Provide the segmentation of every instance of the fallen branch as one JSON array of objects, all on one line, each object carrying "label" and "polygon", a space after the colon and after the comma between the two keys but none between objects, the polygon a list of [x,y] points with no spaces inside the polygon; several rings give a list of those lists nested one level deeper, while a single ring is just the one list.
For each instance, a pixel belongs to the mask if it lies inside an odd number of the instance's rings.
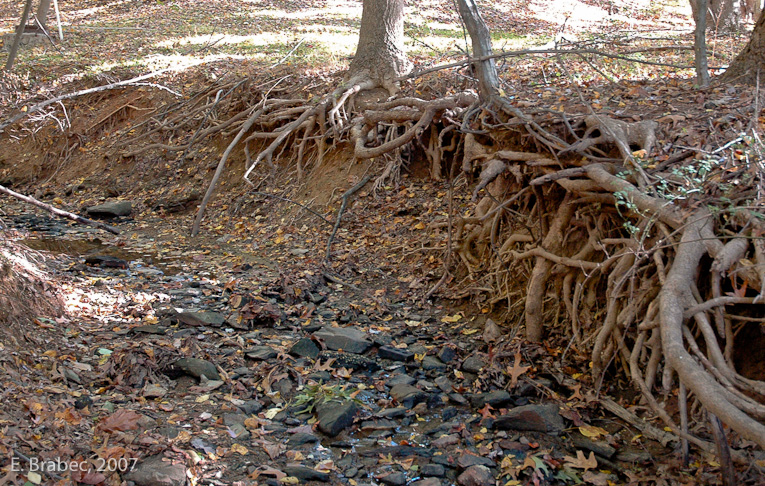
[{"label": "fallen branch", "polygon": [[329,261],[332,242],[339,228],[342,216],[347,205],[349,198],[364,186],[372,179],[372,175],[367,175],[357,184],[351,188],[342,195],[342,203],[338,213],[334,228],[328,240],[325,258],[325,262]]},{"label": "fallen branch", "polygon": [[54,207],[50,205],[37,200],[29,196],[18,193],[0,185],[0,192],[1,192],[38,207],[47,211],[57,216],[70,219],[77,222],[102,229],[114,234],[120,234],[119,230],[112,226],[86,218],[77,215]]}]

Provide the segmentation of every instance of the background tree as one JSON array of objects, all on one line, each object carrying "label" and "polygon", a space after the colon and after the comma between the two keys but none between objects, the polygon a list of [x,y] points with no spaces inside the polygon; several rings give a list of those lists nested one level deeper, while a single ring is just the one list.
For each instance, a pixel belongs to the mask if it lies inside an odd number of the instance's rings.
[{"label": "background tree", "polygon": [[721,78],[722,82],[743,82],[754,84],[762,71],[765,64],[765,11],[762,11],[750,39],[748,43],[735,59],[732,62]]}]

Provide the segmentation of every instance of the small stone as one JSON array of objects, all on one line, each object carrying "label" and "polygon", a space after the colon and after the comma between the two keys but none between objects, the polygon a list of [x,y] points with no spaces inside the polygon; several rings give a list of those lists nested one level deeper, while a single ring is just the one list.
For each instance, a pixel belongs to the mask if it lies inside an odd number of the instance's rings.
[{"label": "small stone", "polygon": [[382,483],[393,486],[402,486],[406,484],[407,480],[406,473],[400,472],[394,472],[390,474],[383,476],[379,478]]},{"label": "small stone", "polygon": [[466,469],[463,473],[458,476],[457,481],[460,486],[494,486],[495,482],[494,478],[488,467],[480,465],[475,465]]},{"label": "small stone", "polygon": [[155,384],[150,384],[145,386],[142,393],[145,398],[159,398],[163,397],[167,393],[167,389],[159,385]]},{"label": "small stone", "polygon": [[447,370],[448,366],[443,362],[439,359],[433,356],[426,356],[422,361],[421,366],[423,370],[434,370],[439,372],[443,372]]},{"label": "small stone", "polygon": [[438,359],[439,359],[444,363],[449,363],[456,358],[456,351],[450,346],[443,346],[439,351],[437,355]]},{"label": "small stone", "polygon": [[315,359],[319,356],[320,350],[318,346],[309,338],[302,338],[295,343],[290,349],[289,354],[300,357]]},{"label": "small stone", "polygon": [[152,334],[156,334],[161,335],[167,333],[167,327],[159,325],[141,325],[143,326],[138,326],[130,329],[131,332],[140,333]]},{"label": "small stone", "polygon": [[421,466],[421,473],[423,476],[436,477],[445,477],[445,469],[443,465],[437,464],[425,464]]},{"label": "small stone", "polygon": [[240,440],[246,440],[250,438],[250,433],[243,424],[239,423],[234,423],[227,427],[229,434],[233,439]]},{"label": "small stone", "polygon": [[185,486],[187,477],[185,465],[179,461],[172,461],[159,454],[147,458],[139,462],[129,473],[124,476],[125,480],[132,481],[139,486]]},{"label": "small stone", "polygon": [[215,366],[210,362],[205,360],[194,358],[183,358],[174,362],[170,367],[172,371],[179,371],[199,379],[203,375],[212,380],[219,380],[221,379]]},{"label": "small stone", "polygon": [[272,348],[268,346],[255,346],[243,352],[247,357],[252,359],[262,361],[266,361],[277,357],[278,353]]},{"label": "small stone", "polygon": [[428,394],[421,390],[413,386],[404,384],[400,384],[392,387],[389,394],[399,403],[405,407],[410,408],[419,403],[427,401],[428,397]]},{"label": "small stone", "polygon": [[442,484],[440,480],[435,477],[429,477],[424,479],[411,483],[411,486],[442,486]]},{"label": "small stone", "polygon": [[132,211],[132,203],[129,201],[112,201],[86,208],[86,212],[92,217],[101,218],[111,218],[130,215]]},{"label": "small stone", "polygon": [[194,327],[205,326],[218,328],[227,323],[225,317],[221,314],[217,312],[207,311],[197,312],[186,311],[179,313],[175,316],[180,323]]},{"label": "small stone", "polygon": [[318,443],[320,439],[316,435],[308,433],[296,433],[289,438],[287,442],[289,446],[298,446],[311,443]]},{"label": "small stone", "polygon": [[340,327],[324,326],[321,330],[314,333],[314,336],[322,340],[328,349],[337,351],[342,350],[349,353],[361,354],[368,350],[372,344],[367,338],[367,334],[353,327]]},{"label": "small stone", "polygon": [[388,380],[386,384],[391,387],[402,384],[411,385],[416,383],[416,379],[406,374],[402,373],[401,374],[397,374],[393,376]]},{"label": "small stone", "polygon": [[513,403],[512,397],[506,390],[497,390],[492,392],[476,394],[470,397],[470,401],[472,406],[479,409],[484,407],[487,404],[496,409]]},{"label": "small stone", "polygon": [[484,327],[482,338],[487,344],[493,342],[498,341],[504,334],[499,326],[491,319],[487,318]]},{"label": "small stone", "polygon": [[460,442],[460,438],[456,435],[444,435],[433,441],[431,445],[436,448],[446,448],[450,446],[458,444]]},{"label": "small stone", "polygon": [[472,355],[466,359],[462,364],[462,370],[466,371],[470,373],[478,373],[486,364],[484,360],[478,356]]},{"label": "small stone", "polygon": [[158,426],[157,421],[153,418],[146,415],[141,415],[136,422],[137,428],[142,431],[153,430]]},{"label": "small stone", "polygon": [[404,417],[406,415],[407,409],[402,407],[397,407],[393,408],[387,409],[381,411],[377,413],[377,417],[384,418],[396,419]]},{"label": "small stone", "polygon": [[389,346],[381,346],[378,350],[378,358],[383,359],[387,359],[395,361],[399,361],[403,362],[410,361],[414,358],[414,353],[406,349],[402,349]]},{"label": "small stone", "polygon": [[357,413],[359,412],[359,408],[354,401],[331,401],[317,406],[317,418],[319,422],[319,429],[326,434],[333,437],[338,435],[344,429],[351,426]]},{"label": "small stone", "polygon": [[556,434],[564,430],[565,426],[564,420],[559,413],[559,407],[554,404],[545,404],[541,405],[527,405],[513,408],[508,413],[497,418],[494,423],[493,428],[501,430],[536,431]]},{"label": "small stone", "polygon": [[458,459],[458,467],[461,469],[466,469],[472,466],[479,465],[489,467],[494,467],[495,465],[494,461],[485,457],[479,456],[472,454],[465,453],[461,455]]},{"label": "small stone", "polygon": [[245,414],[249,416],[254,415],[258,413],[263,410],[264,406],[260,401],[254,400],[249,400],[240,405],[239,404],[239,409]]},{"label": "small stone", "polygon": [[282,469],[287,475],[303,481],[317,481],[325,483],[329,482],[329,474],[304,466],[287,466]]}]

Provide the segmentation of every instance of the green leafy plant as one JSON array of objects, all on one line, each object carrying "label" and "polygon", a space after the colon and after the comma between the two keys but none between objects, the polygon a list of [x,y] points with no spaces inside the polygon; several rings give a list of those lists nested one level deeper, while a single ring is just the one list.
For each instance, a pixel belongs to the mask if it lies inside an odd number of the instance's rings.
[{"label": "green leafy plant", "polygon": [[301,393],[295,396],[293,404],[296,408],[305,407],[297,412],[298,414],[313,413],[316,408],[322,404],[335,400],[351,400],[361,404],[361,402],[354,397],[358,390],[352,390],[340,385],[326,385],[322,383],[316,384],[309,384],[304,387]]}]

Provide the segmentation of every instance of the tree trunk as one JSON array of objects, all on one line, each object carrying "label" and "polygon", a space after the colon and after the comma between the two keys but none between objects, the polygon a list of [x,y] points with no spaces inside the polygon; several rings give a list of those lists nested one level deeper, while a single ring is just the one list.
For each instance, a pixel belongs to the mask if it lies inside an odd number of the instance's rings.
[{"label": "tree trunk", "polygon": [[[491,56],[492,50],[490,33],[478,10],[475,0],[457,0],[459,13],[471,38],[474,57],[481,58]],[[500,85],[494,59],[487,59],[475,62],[473,66],[476,76],[479,81],[479,95],[484,102],[489,101],[499,94]]]},{"label": "tree trunk", "polygon": [[356,53],[350,65],[349,72],[350,78],[366,78],[393,93],[398,90],[396,79],[410,70],[411,66],[406,56],[404,48],[404,0],[364,0],[359,40]]},{"label": "tree trunk", "polygon": [[17,28],[5,67],[6,72],[11,70],[18,52],[21,38],[31,11],[32,0],[26,0],[25,6],[23,12],[20,22]]},{"label": "tree trunk", "polygon": [[[708,0],[706,10],[707,18],[707,30],[718,33],[737,33],[742,31],[746,20],[754,15],[754,19],[759,16],[759,10],[757,7],[762,0]],[[690,0],[694,19],[696,18],[698,9],[697,0]]]},{"label": "tree trunk", "polygon": [[710,27],[717,32],[724,33],[732,33],[741,32],[743,25],[743,19],[742,14],[743,12],[741,0],[709,0],[709,12],[711,15]]},{"label": "tree trunk", "polygon": [[51,0],[40,0],[40,4],[39,4],[36,16],[39,22],[43,29],[47,30],[47,20],[50,9],[51,4]]},{"label": "tree trunk", "polygon": [[737,82],[754,84],[761,72],[765,72],[763,68],[765,65],[765,9],[760,15],[749,42],[741,52],[732,62],[720,80],[724,82]]},{"label": "tree trunk", "polygon": [[694,6],[695,36],[694,49],[696,76],[698,87],[707,87],[710,81],[706,43],[707,10],[708,0],[691,0],[691,5]]}]

